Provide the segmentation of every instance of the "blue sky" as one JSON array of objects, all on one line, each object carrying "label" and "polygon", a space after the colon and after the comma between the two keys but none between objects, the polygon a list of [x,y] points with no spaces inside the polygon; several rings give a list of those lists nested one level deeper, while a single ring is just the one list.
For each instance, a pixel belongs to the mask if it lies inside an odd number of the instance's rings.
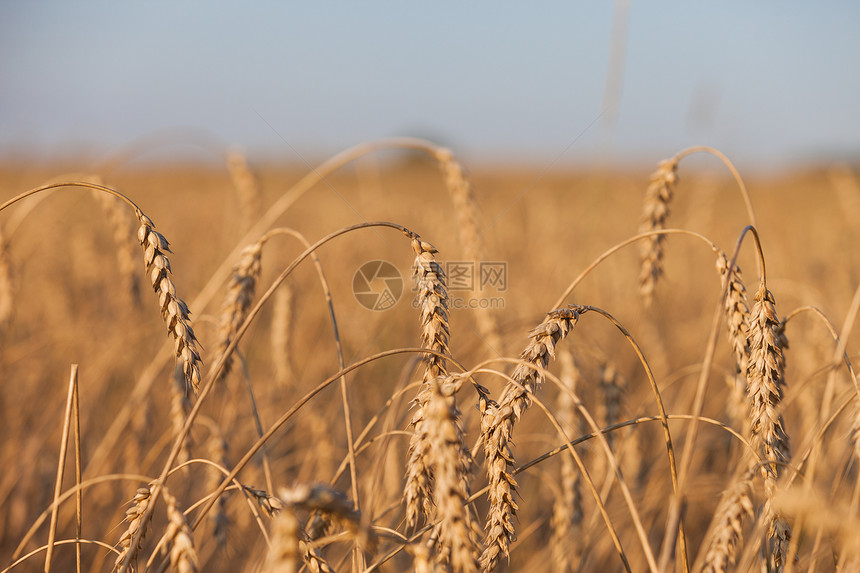
[{"label": "blue sky", "polygon": [[[825,157],[853,158],[860,154],[860,2],[639,2],[421,3],[386,2],[338,3],[157,1],[143,2],[6,1],[0,4],[0,155],[22,152],[48,159],[76,153],[97,157],[156,130],[183,127],[205,130],[227,145],[243,147],[251,153],[297,161],[295,151],[317,159],[360,142],[393,135],[419,135],[445,143],[471,161],[527,161],[576,165],[599,158],[620,162],[631,158],[649,163],[692,144],[714,145],[741,163],[771,165]],[[617,114],[607,108],[605,95],[611,48],[624,40],[622,80]]]}]

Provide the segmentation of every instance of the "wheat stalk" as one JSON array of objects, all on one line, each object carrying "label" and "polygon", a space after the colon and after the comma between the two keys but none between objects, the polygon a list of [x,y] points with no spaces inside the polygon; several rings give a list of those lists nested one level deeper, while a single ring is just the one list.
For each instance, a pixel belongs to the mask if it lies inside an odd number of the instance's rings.
[{"label": "wheat stalk", "polygon": [[530,394],[534,393],[543,381],[542,369],[546,368],[558,342],[569,333],[578,320],[580,312],[576,307],[551,311],[541,324],[530,332],[530,342],[519,358],[527,364],[519,364],[511,377],[518,385],[508,383],[498,404],[489,404],[482,415],[481,426],[489,483],[488,497],[490,505],[486,528],[485,549],[480,560],[483,571],[491,571],[501,557],[509,555],[509,545],[515,538],[513,521],[517,508],[514,498],[517,485],[512,473],[514,460],[510,448],[515,423],[519,420],[531,403]]}]

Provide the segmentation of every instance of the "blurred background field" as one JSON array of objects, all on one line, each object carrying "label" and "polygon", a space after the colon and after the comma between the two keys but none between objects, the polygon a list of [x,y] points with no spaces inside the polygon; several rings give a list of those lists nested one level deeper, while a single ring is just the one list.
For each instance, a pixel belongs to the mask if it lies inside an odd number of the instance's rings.
[{"label": "blurred background field", "polygon": [[[14,312],[3,330],[3,437],[2,523],[3,556],[8,556],[51,499],[69,364],[79,363],[84,461],[99,451],[99,467],[88,467],[84,477],[119,472],[157,475],[171,437],[171,367],[152,362],[164,342],[163,326],[139,261],[139,306],[122,281],[110,226],[90,190],[66,189],[45,194],[21,220],[13,209],[7,218],[20,224],[5,238],[13,275]],[[490,348],[478,333],[474,309],[450,310],[451,355],[468,367],[498,355],[516,356],[526,344],[526,335],[573,279],[601,253],[636,233],[649,170],[540,172],[495,166],[470,170],[488,260],[506,262],[508,277],[502,308],[491,310],[500,325],[502,348]],[[746,177],[780,317],[803,305],[815,305],[840,329],[857,284],[857,175],[849,164],[822,165],[816,168]],[[688,412],[720,288],[714,255],[704,242],[672,235],[666,245],[666,272],[652,308],[645,309],[638,292],[639,254],[636,245],[621,250],[593,271],[566,301],[596,306],[611,312],[643,347],[671,413]],[[244,362],[212,395],[203,413],[229,442],[226,459],[235,461],[255,438],[246,380],[253,388],[264,428],[306,392],[338,370],[330,320],[314,268],[308,260],[288,280],[292,295],[287,346],[273,349],[273,304],[267,304],[239,345]],[[274,225],[294,228],[312,242],[339,228],[365,221],[394,221],[412,229],[438,248],[440,262],[464,259],[456,214],[437,163],[414,152],[388,152],[361,158],[311,188]],[[104,182],[134,198],[171,242],[174,279],[179,293],[191,302],[241,239],[249,219],[226,164],[138,166],[131,162],[104,176]],[[417,313],[410,305],[411,250],[399,232],[367,228],[334,240],[317,252],[331,289],[346,365],[386,349],[420,345]],[[275,486],[331,480],[347,452],[338,390],[331,386],[271,441],[268,451]],[[730,253],[747,219],[737,185],[713,157],[695,155],[682,161],[669,226],[696,230]],[[570,349],[582,373],[581,392],[589,408],[602,413],[601,377],[609,364],[625,383],[620,420],[656,413],[637,357],[610,324],[588,315],[561,346]],[[785,417],[799,448],[817,424],[824,372],[833,352],[833,340],[821,322],[806,313],[790,322]],[[348,376],[354,432],[383,411],[385,428],[406,430],[413,391],[398,393],[414,365],[407,356],[371,363]],[[520,525],[527,532],[513,548],[511,571],[549,557],[551,502],[557,497],[554,458],[521,476]],[[395,434],[383,449],[359,456],[360,491],[371,518],[397,528],[407,442]],[[688,527],[697,548],[721,491],[728,486],[726,469],[734,454],[724,432],[706,427],[699,437]],[[227,504],[233,532],[222,546],[206,532],[196,539],[205,570],[255,569],[266,550],[235,493]],[[658,548],[669,482],[657,427],[642,426],[631,432],[638,456],[645,460],[637,496]],[[364,262],[388,260],[405,276],[407,292],[395,307],[378,313],[363,307],[352,294],[353,275]],[[96,487],[86,495],[84,535],[115,542],[125,503],[139,484],[125,483]],[[257,213],[262,213],[306,174],[302,167],[260,163],[254,167],[260,193]],[[704,414],[725,422],[732,361],[722,331]],[[550,426],[535,410],[517,431],[516,456],[523,462],[559,444]],[[78,180],[58,169],[6,164],[1,177],[8,196],[51,179]],[[213,362],[223,284],[210,304],[190,309],[207,365]],[[304,247],[283,235],[268,242],[263,257],[259,294]],[[592,527],[584,570],[619,566],[604,535]],[[189,504],[200,497],[206,469],[196,468],[172,487]],[[191,457],[211,457],[211,425],[202,423],[192,431]],[[156,381],[143,401],[128,402],[133,387],[153,365]],[[466,434],[475,440],[478,420],[473,397],[461,397]],[[842,480],[838,455],[819,476],[826,494]],[[753,247],[746,245],[738,258],[749,285],[758,277]],[[265,480],[259,459],[240,474],[244,484],[263,487]],[[623,534],[629,535],[617,493],[607,498]],[[107,433],[121,411],[133,414],[119,436]],[[848,417],[827,438],[837,444],[846,440]],[[102,550],[86,550],[93,563],[111,563]],[[503,387],[499,379],[483,381],[497,397]],[[586,445],[599,480],[600,456]],[[472,491],[483,487],[479,457]],[[333,485],[348,492],[349,477],[342,474]],[[685,422],[672,422],[673,431],[683,437]],[[545,398],[552,405],[556,391],[547,384]],[[60,550],[58,566],[73,554]],[[401,554],[393,570],[408,567]],[[475,504],[480,517],[486,508],[480,498]],[[106,437],[119,439],[104,452]],[[378,425],[370,435],[385,435]]]}]

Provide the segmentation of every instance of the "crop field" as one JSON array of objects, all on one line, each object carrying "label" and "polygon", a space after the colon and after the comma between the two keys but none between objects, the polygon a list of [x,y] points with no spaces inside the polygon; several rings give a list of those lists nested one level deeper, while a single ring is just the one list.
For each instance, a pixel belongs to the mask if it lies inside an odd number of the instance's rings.
[{"label": "crop field", "polygon": [[523,166],[470,165],[430,141],[403,138],[364,143],[313,166],[256,162],[237,151],[216,148],[209,163],[152,162],[140,148],[95,165],[0,163],[0,366],[0,571],[426,572],[435,571],[860,571],[860,415],[856,371],[860,292],[860,177],[852,165],[833,163],[769,173],[741,168],[712,148],[691,148],[635,168],[534,169]]}]

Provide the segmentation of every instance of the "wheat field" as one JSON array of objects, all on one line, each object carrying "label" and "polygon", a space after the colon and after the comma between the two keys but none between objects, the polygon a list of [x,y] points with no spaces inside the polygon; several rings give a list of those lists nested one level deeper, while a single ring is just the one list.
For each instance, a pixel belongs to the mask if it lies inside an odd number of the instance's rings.
[{"label": "wheat field", "polygon": [[1,164],[0,325],[4,382],[0,396],[0,571],[762,571],[860,571],[860,491],[855,319],[860,303],[860,178],[848,164],[826,164],[777,173],[745,172],[714,148],[690,148],[645,168],[549,170],[463,164],[454,153],[428,141],[404,138],[364,143],[312,167],[254,162],[240,152],[213,148],[210,162],[154,164],[122,152],[96,166]]}]

